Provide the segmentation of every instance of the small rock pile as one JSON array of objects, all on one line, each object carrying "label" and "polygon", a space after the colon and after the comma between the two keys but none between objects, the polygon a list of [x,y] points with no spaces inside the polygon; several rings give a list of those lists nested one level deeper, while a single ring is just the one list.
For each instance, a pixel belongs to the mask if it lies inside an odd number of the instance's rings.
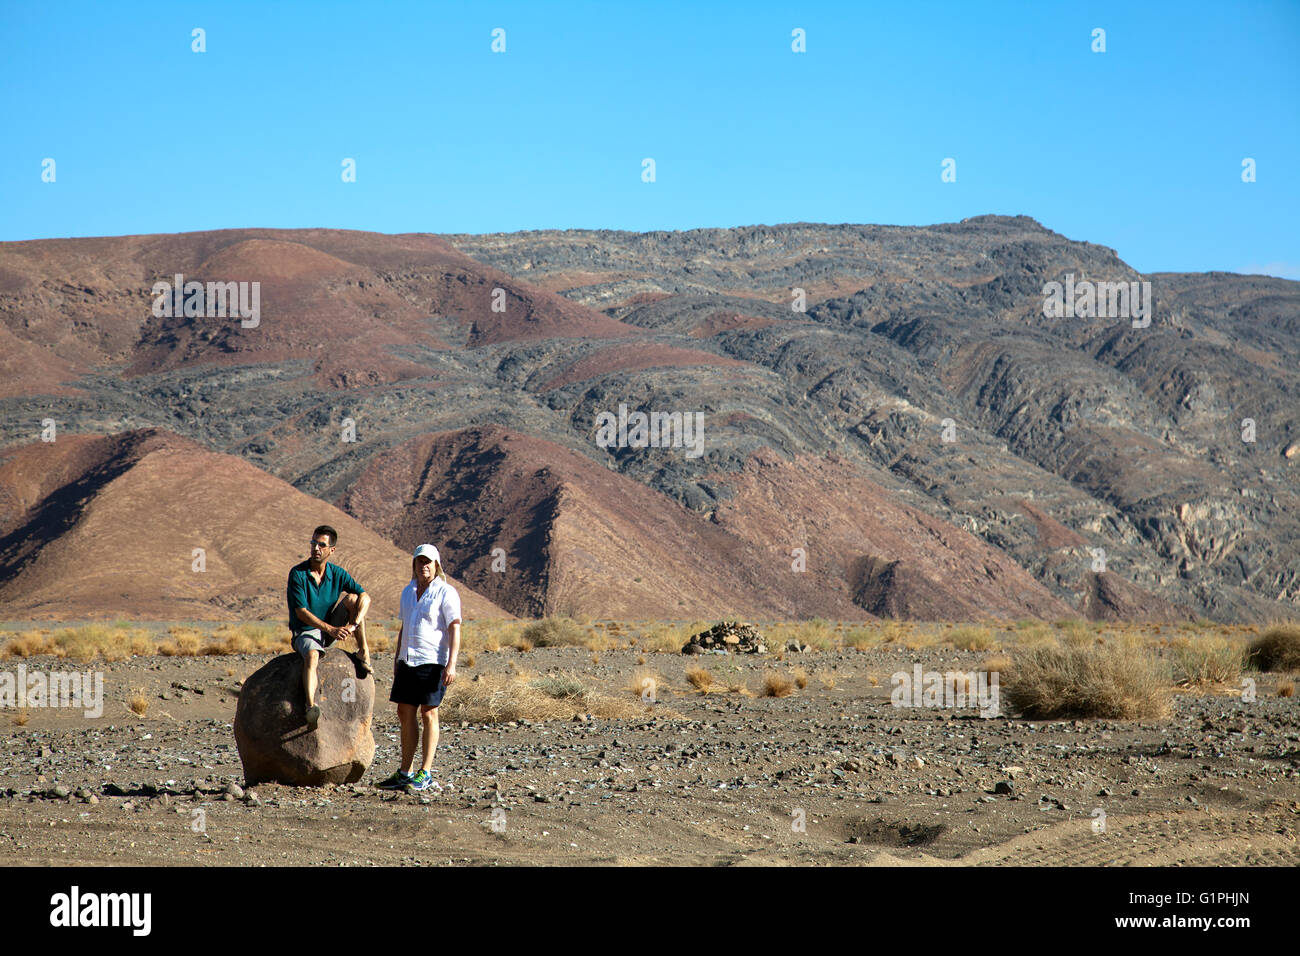
[{"label": "small rock pile", "polygon": [[694,636],[683,647],[681,653],[688,655],[708,653],[751,653],[764,654],[768,651],[760,633],[753,625],[736,621],[724,621]]}]

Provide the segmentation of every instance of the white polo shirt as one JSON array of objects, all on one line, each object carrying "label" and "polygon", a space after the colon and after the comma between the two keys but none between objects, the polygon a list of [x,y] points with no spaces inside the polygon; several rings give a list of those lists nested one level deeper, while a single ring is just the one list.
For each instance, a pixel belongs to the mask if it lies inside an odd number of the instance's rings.
[{"label": "white polo shirt", "polygon": [[409,582],[401,594],[400,611],[403,628],[398,658],[411,666],[433,663],[447,665],[450,658],[450,624],[461,619],[461,603],[458,593],[451,585],[435,577],[422,596],[418,597],[415,580]]}]

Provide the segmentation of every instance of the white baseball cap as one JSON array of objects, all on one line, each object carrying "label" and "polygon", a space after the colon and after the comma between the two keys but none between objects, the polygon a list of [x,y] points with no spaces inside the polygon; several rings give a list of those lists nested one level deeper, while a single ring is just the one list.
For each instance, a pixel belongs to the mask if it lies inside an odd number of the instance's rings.
[{"label": "white baseball cap", "polygon": [[416,548],[413,556],[414,560],[425,556],[434,562],[440,562],[440,556],[436,547],[430,544],[422,544]]}]

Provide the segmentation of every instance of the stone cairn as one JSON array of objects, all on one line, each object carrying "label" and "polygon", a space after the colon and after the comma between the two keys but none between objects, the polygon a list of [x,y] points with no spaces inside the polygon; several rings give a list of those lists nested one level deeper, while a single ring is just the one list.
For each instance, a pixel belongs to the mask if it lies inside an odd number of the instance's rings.
[{"label": "stone cairn", "polygon": [[764,654],[768,651],[761,634],[753,625],[736,621],[723,621],[704,631],[693,636],[683,647],[681,653],[688,655],[708,653],[737,653]]}]

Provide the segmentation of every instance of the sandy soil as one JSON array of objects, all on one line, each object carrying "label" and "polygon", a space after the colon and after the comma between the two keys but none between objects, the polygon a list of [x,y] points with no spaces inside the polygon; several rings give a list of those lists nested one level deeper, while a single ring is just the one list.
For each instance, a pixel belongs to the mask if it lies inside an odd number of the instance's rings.
[{"label": "sandy soil", "polygon": [[[701,659],[654,653],[640,666],[633,650],[592,653],[575,647],[481,653],[461,679],[525,667],[534,674],[560,671],[610,695],[626,695],[633,673],[646,667],[661,674],[650,718],[586,719],[507,725],[445,725],[434,771],[442,790],[419,794],[384,792],[372,786],[397,766],[397,724],[388,696],[392,654],[378,656],[377,759],[360,784],[316,790],[262,784],[247,794],[231,729],[239,681],[266,661],[260,657],[140,658],[96,666],[104,672],[105,713],[96,721],[62,709],[30,709],[22,726],[12,709],[0,713],[6,748],[0,760],[0,865],[519,864],[904,865],[1300,865],[1300,712],[1295,698],[1278,698],[1266,674],[1252,703],[1230,693],[1179,693],[1173,718],[1159,721],[1034,722],[953,710],[894,708],[889,699],[890,675],[920,662],[928,669],[972,669],[985,655],[943,649],[813,652],[783,661],[722,657],[703,661],[724,679],[760,689],[764,672],[801,666],[811,675],[807,687],[783,698],[693,692],[683,674]],[[125,703],[137,691],[150,702],[146,717],[135,716]],[[70,663],[33,657],[25,667],[70,670]]]}]

